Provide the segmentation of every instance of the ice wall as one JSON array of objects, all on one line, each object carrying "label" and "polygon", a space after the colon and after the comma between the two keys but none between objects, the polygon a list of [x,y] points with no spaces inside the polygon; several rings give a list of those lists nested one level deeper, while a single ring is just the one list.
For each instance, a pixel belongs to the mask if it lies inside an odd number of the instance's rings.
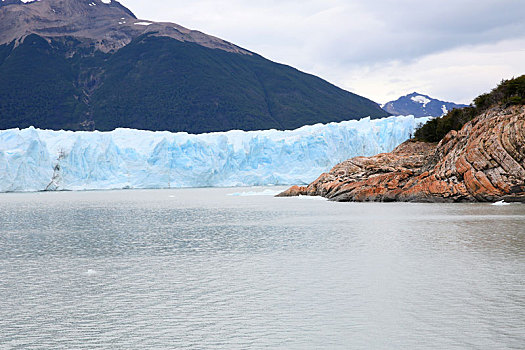
[{"label": "ice wall", "polygon": [[67,190],[140,188],[162,188],[307,184],[339,162],[358,155],[368,156],[390,151],[409,137],[419,123],[425,122],[428,118],[415,118],[410,115],[373,120],[366,118],[361,120],[310,126],[291,131],[279,131],[273,130],[249,132],[235,131],[197,135],[182,133],[156,132],[121,129],[110,132],[73,132],[40,130],[32,128],[0,131],[0,192],[16,191]]}]

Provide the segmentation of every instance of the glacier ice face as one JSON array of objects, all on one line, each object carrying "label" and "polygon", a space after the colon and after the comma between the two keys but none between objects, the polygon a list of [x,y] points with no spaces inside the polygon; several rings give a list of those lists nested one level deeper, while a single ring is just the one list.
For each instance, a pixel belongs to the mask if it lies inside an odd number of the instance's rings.
[{"label": "glacier ice face", "polygon": [[184,133],[156,132],[122,129],[109,132],[78,132],[39,130],[32,128],[0,131],[0,192],[19,191],[152,188],[211,187],[305,184],[310,182],[339,162],[355,156],[367,156],[390,151],[408,138],[418,124],[425,122],[429,118],[415,118],[411,115],[373,120],[366,118],[361,120],[310,126],[291,131],[270,130],[249,132],[234,131],[196,135]]}]

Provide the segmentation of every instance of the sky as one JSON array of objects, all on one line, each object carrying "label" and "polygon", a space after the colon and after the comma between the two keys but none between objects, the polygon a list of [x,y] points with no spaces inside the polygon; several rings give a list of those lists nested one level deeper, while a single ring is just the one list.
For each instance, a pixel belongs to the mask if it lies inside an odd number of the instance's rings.
[{"label": "sky", "polygon": [[371,99],[379,103],[384,103],[415,91],[448,101],[469,104],[477,96],[492,89],[502,80],[525,74],[525,0],[256,0],[147,0],[120,0],[122,4],[128,7],[141,19],[172,22],[219,37],[274,61],[292,66],[305,72],[316,75],[340,87]]}]

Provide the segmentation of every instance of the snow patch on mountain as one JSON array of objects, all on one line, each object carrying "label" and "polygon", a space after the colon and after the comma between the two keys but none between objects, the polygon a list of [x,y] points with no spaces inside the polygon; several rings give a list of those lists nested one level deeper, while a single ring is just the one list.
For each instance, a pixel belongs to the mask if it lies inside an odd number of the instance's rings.
[{"label": "snow patch on mountain", "polygon": [[427,104],[431,102],[432,101],[424,96],[419,95],[411,98],[411,100],[417,103],[419,103],[423,105],[423,109],[424,108],[428,105]]},{"label": "snow patch on mountain", "polygon": [[234,131],[196,135],[184,133],[157,132],[121,129],[110,132],[79,132],[40,130],[32,128],[0,131],[0,192],[18,191],[67,190],[91,190],[102,189],[208,187],[307,184],[339,162],[355,156],[367,156],[390,151],[409,137],[420,123],[426,122],[429,118],[416,118],[411,115],[372,120],[367,118],[361,120],[310,126],[290,131],[271,130],[250,132]]}]

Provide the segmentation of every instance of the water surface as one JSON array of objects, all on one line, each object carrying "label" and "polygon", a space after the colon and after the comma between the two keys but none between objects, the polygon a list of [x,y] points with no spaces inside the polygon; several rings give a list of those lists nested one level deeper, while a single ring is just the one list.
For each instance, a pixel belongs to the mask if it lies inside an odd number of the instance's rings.
[{"label": "water surface", "polygon": [[0,194],[0,348],[46,349],[262,349],[525,349],[525,205],[493,206],[485,204],[335,203],[309,198],[278,199],[265,195],[280,189],[206,189],[13,194]]}]

